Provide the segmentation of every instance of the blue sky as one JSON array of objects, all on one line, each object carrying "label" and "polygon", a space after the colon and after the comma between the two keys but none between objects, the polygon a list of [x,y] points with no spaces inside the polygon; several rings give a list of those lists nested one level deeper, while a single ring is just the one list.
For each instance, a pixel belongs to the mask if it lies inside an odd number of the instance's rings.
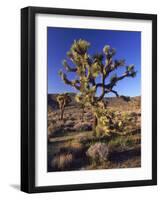
[{"label": "blue sky", "polygon": [[[119,82],[114,89],[117,90],[120,95],[132,96],[136,96],[141,95],[141,32],[125,31],[105,30],[85,29],[67,28],[63,28],[47,27],[47,54],[48,76],[48,93],[76,92],[76,90],[69,85],[65,85],[58,74],[58,70],[63,69],[62,63],[62,59],[63,60],[67,58],[66,54],[69,50],[74,40],[83,39],[87,40],[91,45],[89,49],[89,54],[94,54],[98,52],[102,52],[103,47],[107,44],[116,49],[116,54],[114,58],[117,59],[126,59],[126,64],[134,64],[137,74],[135,78],[127,78]],[[124,68],[120,68],[117,72],[118,75],[124,72]],[[72,74],[67,76],[71,79],[74,79],[74,74]]]}]

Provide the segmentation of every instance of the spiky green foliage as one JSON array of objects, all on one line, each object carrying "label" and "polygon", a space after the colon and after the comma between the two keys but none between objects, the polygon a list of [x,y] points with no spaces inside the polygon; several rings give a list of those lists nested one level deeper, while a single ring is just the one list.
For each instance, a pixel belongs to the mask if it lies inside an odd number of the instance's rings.
[{"label": "spiky green foliage", "polygon": [[111,120],[108,115],[107,110],[104,106],[103,102],[99,102],[98,105],[93,107],[93,111],[94,115],[95,116],[97,120],[97,124],[95,128],[94,132],[97,137],[99,137],[103,135],[110,135],[110,128]]},{"label": "spiky green foliage", "polygon": [[[79,91],[76,97],[76,101],[80,103],[85,106],[90,106],[93,112],[96,119],[95,121],[96,123],[94,129],[105,134],[108,134],[109,130],[108,128],[110,123],[107,113],[105,115],[104,111],[99,104],[103,99],[105,95],[109,93],[113,93],[114,95],[119,96],[117,92],[113,89],[119,81],[127,77],[133,77],[136,75],[136,71],[134,69],[134,65],[125,66],[125,59],[117,60],[113,60],[113,56],[115,55],[116,51],[115,49],[110,47],[109,45],[105,45],[102,53],[97,53],[93,56],[89,56],[88,51],[90,44],[88,41],[81,39],[75,40],[70,49],[67,53],[67,57],[73,62],[73,66],[69,66],[66,60],[63,61],[65,71],[60,71],[59,73],[61,77],[65,84],[69,85]],[[125,67],[125,69],[124,73],[119,76],[115,74],[111,76],[111,73],[119,68],[117,67]],[[75,73],[75,77],[73,80],[69,80],[66,73]],[[101,94],[97,97],[97,92],[101,87]]]}]

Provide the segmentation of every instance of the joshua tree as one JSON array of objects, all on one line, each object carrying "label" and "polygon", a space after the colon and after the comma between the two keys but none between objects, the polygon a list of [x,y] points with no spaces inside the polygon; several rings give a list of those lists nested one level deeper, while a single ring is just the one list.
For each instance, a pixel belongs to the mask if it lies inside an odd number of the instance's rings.
[{"label": "joshua tree", "polygon": [[59,105],[59,107],[61,112],[60,116],[60,120],[63,120],[64,110],[65,110],[65,106],[71,102],[71,100],[70,96],[66,93],[62,94],[57,95],[56,99]]},{"label": "joshua tree", "polygon": [[[97,53],[91,57],[88,53],[88,49],[91,44],[87,41],[80,39],[79,40],[75,40],[67,54],[68,59],[73,63],[71,67],[65,59],[63,63],[65,70],[61,70],[59,74],[64,82],[64,83],[69,85],[75,88],[78,92],[76,98],[77,102],[80,102],[84,104],[84,106],[90,106],[94,115],[94,131],[96,131],[96,127],[98,130],[99,125],[103,127],[102,124],[104,124],[104,132],[108,134],[107,125],[110,123],[104,109],[100,104],[102,104],[104,96],[107,94],[112,93],[118,97],[120,97],[118,93],[114,88],[118,82],[122,80],[127,77],[135,77],[136,73],[134,69],[134,65],[125,65],[125,59],[116,60],[112,59],[116,52],[115,49],[110,47],[109,45],[105,45],[102,53]],[[115,71],[120,67],[124,67],[125,69],[124,73],[121,75],[111,73]],[[67,77],[67,73],[72,73],[76,76],[72,81]],[[101,93],[97,93],[99,89],[101,89]]]},{"label": "joshua tree", "polygon": [[80,107],[82,111],[81,119],[83,122],[84,117],[85,105],[84,98],[82,98],[78,95],[76,95],[75,97],[76,103],[77,101],[80,105]]}]

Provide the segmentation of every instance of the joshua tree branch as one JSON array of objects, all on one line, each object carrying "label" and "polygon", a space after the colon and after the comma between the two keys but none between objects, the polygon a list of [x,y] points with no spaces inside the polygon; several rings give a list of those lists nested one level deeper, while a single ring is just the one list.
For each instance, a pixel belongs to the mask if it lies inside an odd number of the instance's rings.
[{"label": "joshua tree branch", "polygon": [[71,67],[69,66],[66,60],[65,61],[64,59],[63,64],[65,68],[68,72],[76,72],[77,70],[77,68]]},{"label": "joshua tree branch", "polygon": [[96,84],[95,79],[91,77],[89,77],[89,81],[92,85],[93,86],[97,85]]},{"label": "joshua tree branch", "polygon": [[125,66],[125,60],[124,59],[116,60],[113,62],[112,63],[112,58],[108,59],[110,60],[106,59],[108,64],[106,65],[105,66],[106,73],[106,77],[110,75],[109,74],[115,70],[119,67],[121,67]]},{"label": "joshua tree branch", "polygon": [[61,77],[65,84],[70,85],[74,87],[78,90],[80,90],[80,86],[77,84],[80,84],[79,80],[70,81],[67,77],[67,75],[62,72],[61,73]]},{"label": "joshua tree branch", "polygon": [[105,86],[107,89],[111,89],[115,86],[118,81],[122,80],[127,77],[132,77],[135,75],[133,74],[137,72],[131,72],[127,71],[125,72],[120,76],[115,78],[115,79]]},{"label": "joshua tree branch", "polygon": [[115,97],[119,97],[119,93],[118,95],[117,91],[113,90],[108,91],[112,93],[113,93],[117,96]]},{"label": "joshua tree branch", "polygon": [[105,94],[105,86],[104,88],[105,84],[105,79],[106,77],[104,73],[102,71],[102,87],[103,85],[102,89],[102,93],[98,99],[96,100],[98,101],[102,100]]},{"label": "joshua tree branch", "polygon": [[114,80],[111,82],[107,84],[104,84],[104,85],[101,83],[97,83],[96,85],[96,89],[99,87],[105,87],[107,89],[112,89],[115,84],[119,81],[127,77],[133,77],[133,73],[135,72],[131,73],[127,71],[120,76],[121,77],[116,77],[115,80]]}]

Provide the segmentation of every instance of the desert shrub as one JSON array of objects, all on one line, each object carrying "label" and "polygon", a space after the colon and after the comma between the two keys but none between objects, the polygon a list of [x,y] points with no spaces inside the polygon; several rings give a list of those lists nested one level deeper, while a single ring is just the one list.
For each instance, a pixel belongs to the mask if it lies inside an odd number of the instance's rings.
[{"label": "desert shrub", "polygon": [[85,150],[85,146],[81,143],[78,141],[72,141],[68,143],[65,145],[65,149],[66,148],[68,152],[77,157],[77,158],[82,156]]},{"label": "desert shrub", "polygon": [[125,135],[133,128],[131,127],[135,127],[136,119],[135,117],[131,117],[131,116],[132,115],[127,112],[120,112],[115,110],[111,108],[105,109],[107,108],[102,108],[98,107],[95,111],[96,112],[97,120],[97,124],[95,134],[98,137],[109,136],[109,138],[116,137],[114,136],[121,135]]},{"label": "desert shrub", "polygon": [[96,139],[95,136],[92,135],[94,134],[88,135],[87,136],[87,132],[83,132],[83,134],[77,137],[77,141],[81,143],[82,144],[83,144],[87,146],[89,142],[90,143],[92,141],[94,141]]},{"label": "desert shrub", "polygon": [[58,120],[60,121],[56,121],[56,123],[50,123],[48,126],[48,135],[50,135],[52,137],[58,135],[58,136],[63,133],[70,131],[78,131],[74,129],[75,122],[71,120],[68,120],[65,122]]},{"label": "desert shrub", "polygon": [[93,118],[92,113],[88,112],[83,115],[85,115],[85,119],[88,120],[94,119]]},{"label": "desert shrub", "polygon": [[55,168],[53,169],[65,170],[70,168],[72,164],[74,159],[72,154],[70,153],[66,154],[64,154],[56,155],[51,162],[51,167]]},{"label": "desert shrub", "polygon": [[141,117],[141,112],[138,112],[137,115],[139,117]]},{"label": "desert shrub", "polygon": [[134,140],[136,139],[132,136],[120,136],[118,137],[117,137],[114,139],[110,141],[109,141],[108,145],[109,149],[109,152],[118,151],[123,151],[128,149],[132,147],[136,144],[140,142],[139,138],[138,140]]},{"label": "desert shrub", "polygon": [[137,117],[137,113],[135,112],[131,112],[129,115],[132,117]]},{"label": "desert shrub", "polygon": [[68,120],[65,122],[65,126],[70,127],[74,126],[75,122],[74,124],[74,121],[70,120]]},{"label": "desert shrub", "polygon": [[93,162],[98,163],[103,161],[107,161],[108,160],[109,150],[107,144],[99,142],[95,143],[96,144],[89,146],[91,147],[87,150],[86,154],[92,161]]},{"label": "desert shrub", "polygon": [[125,101],[128,102],[132,99],[128,96],[121,95],[120,97]]},{"label": "desert shrub", "polygon": [[115,115],[113,122],[114,120],[114,130],[113,128],[114,132],[115,132],[119,135],[128,135],[133,129],[133,127],[136,127],[136,122],[137,120],[135,111],[134,113],[133,111],[131,115],[131,112],[126,112],[124,111],[118,115]]},{"label": "desert shrub", "polygon": [[60,134],[64,133],[64,127],[62,126],[54,126],[50,135],[52,137],[53,137]]},{"label": "desert shrub", "polygon": [[48,135],[51,135],[52,131],[53,133],[54,128],[54,124],[52,123],[51,122],[48,126]]},{"label": "desert shrub", "polygon": [[83,122],[79,122],[74,126],[74,130],[77,131],[88,131],[92,130],[92,126],[91,123],[85,122],[81,123]]}]

